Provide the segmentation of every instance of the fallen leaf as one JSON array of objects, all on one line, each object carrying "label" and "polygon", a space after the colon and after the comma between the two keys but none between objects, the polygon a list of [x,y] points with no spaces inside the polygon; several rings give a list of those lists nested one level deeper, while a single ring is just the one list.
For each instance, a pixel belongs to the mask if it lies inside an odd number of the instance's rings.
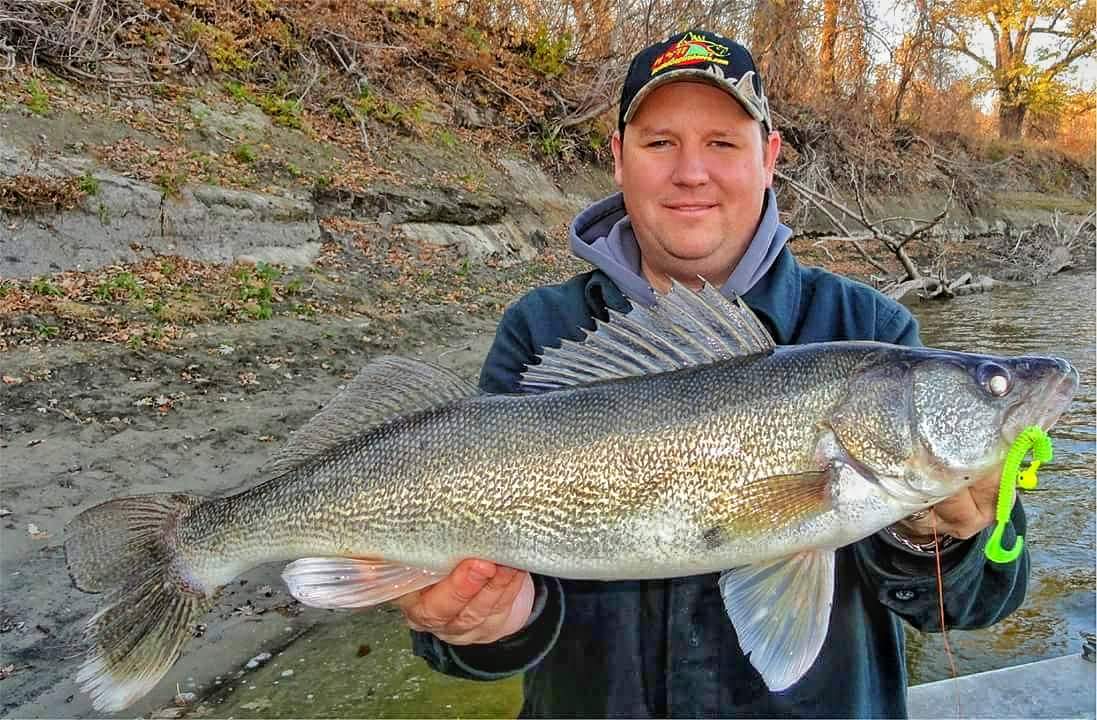
[{"label": "fallen leaf", "polygon": [[50,537],[48,532],[41,531],[37,525],[33,523],[29,523],[27,527],[28,534],[34,539],[44,539]]},{"label": "fallen leaf", "polygon": [[5,384],[14,385],[21,384],[24,380],[21,378],[8,375],[3,375],[0,379]]}]

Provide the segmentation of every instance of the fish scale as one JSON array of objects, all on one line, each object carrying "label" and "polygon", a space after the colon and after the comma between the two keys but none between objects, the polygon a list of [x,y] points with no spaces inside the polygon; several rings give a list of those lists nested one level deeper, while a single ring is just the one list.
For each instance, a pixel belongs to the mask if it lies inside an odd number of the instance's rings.
[{"label": "fish scale", "polygon": [[697,293],[677,285],[665,299],[599,324],[586,340],[549,351],[522,378],[527,394],[485,396],[446,370],[408,359],[380,358],[365,367],[340,395],[296,433],[269,466],[266,482],[220,500],[168,494],[114,500],[86,510],[70,524],[65,544],[68,567],[78,587],[91,591],[115,590],[87,627],[92,647],[78,677],[98,710],[120,710],[153,687],[177,658],[193,624],[210,606],[219,588],[256,564],[292,560],[282,575],[296,598],[319,607],[364,607],[437,583],[464,557],[478,557],[545,575],[594,580],[661,578],[720,571],[720,590],[744,651],[774,692],[790,687],[810,667],[826,635],[834,577],[834,551],[961,490],[967,484],[999,468],[1009,445],[1025,425],[1051,426],[1077,387],[1077,372],[1055,358],[1001,358],[861,341],[776,348],[750,310],[706,287]]}]

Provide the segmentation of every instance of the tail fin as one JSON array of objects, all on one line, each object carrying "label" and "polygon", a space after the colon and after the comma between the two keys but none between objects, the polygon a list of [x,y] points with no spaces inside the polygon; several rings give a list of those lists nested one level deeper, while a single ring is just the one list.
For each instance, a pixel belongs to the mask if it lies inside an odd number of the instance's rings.
[{"label": "tail fin", "polygon": [[65,552],[69,572],[76,587],[89,592],[110,591],[105,606],[89,619],[84,632],[92,646],[77,675],[77,681],[91,696],[95,710],[115,712],[125,708],[150,691],[172,666],[192,632],[193,624],[213,606],[213,594],[187,578],[176,556],[176,528],[188,510],[205,501],[200,497],[178,494],[160,494],[117,499],[88,509],[76,517],[66,529]]}]

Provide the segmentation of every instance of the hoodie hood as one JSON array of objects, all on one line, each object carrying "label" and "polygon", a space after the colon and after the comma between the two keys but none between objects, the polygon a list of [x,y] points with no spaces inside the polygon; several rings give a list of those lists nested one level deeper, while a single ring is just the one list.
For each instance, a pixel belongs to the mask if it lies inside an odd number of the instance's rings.
[{"label": "hoodie hood", "polygon": [[[646,278],[641,274],[640,251],[620,192],[595,203],[579,214],[570,226],[570,245],[574,254],[591,263],[608,276],[629,299],[646,306],[654,305],[655,295]],[[767,188],[761,220],[749,246],[730,277],[721,288],[721,293],[730,298],[745,294],[764,276],[778,256],[791,234],[791,229],[780,223],[773,188]]]}]

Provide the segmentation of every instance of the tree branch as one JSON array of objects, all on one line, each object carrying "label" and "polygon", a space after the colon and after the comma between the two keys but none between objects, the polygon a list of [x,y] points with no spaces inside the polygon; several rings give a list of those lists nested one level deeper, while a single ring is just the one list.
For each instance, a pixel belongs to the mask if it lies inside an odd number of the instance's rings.
[{"label": "tree branch", "polygon": [[1065,56],[1058,61],[1047,68],[1043,72],[1044,77],[1050,79],[1064,70],[1071,64],[1082,56],[1093,52],[1097,47],[1097,41],[1090,34],[1079,38]]}]

